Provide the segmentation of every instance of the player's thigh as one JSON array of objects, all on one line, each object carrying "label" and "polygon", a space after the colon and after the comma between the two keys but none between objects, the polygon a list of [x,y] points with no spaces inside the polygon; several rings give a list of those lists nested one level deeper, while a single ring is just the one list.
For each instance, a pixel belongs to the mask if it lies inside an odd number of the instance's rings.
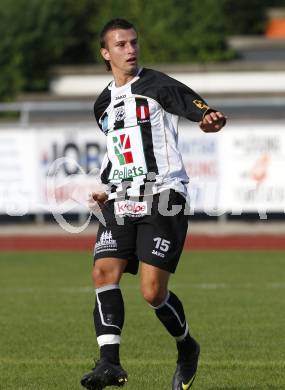
[{"label": "player's thigh", "polygon": [[100,223],[99,225],[94,252],[94,265],[93,280],[98,283],[108,272],[111,276],[113,271],[114,277],[121,272],[127,272],[136,273],[138,267],[138,263],[135,255],[136,251],[136,228],[130,220],[121,220],[119,224],[114,215],[114,203],[108,202],[102,209],[103,215],[105,220],[105,224]]},{"label": "player's thigh", "polygon": [[184,244],[188,226],[188,217],[184,214],[185,200],[181,194],[171,191],[168,205],[169,205],[170,210],[172,206],[181,206],[180,211],[175,215],[162,215],[159,209],[157,199],[157,197],[154,202],[151,215],[145,217],[141,224],[138,224],[137,241],[137,250],[138,258],[143,262],[169,272],[174,273],[178,263]]}]

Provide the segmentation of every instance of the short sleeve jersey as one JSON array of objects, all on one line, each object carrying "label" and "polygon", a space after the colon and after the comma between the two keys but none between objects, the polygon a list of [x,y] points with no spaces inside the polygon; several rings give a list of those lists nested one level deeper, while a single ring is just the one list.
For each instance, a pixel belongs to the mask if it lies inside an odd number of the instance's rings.
[{"label": "short sleeve jersey", "polygon": [[116,87],[114,81],[106,87],[95,102],[94,111],[97,123],[107,138],[107,150],[101,168],[101,181],[109,186],[109,199],[115,199],[121,191],[126,191],[128,196],[138,196],[149,193],[155,194],[170,188],[186,195],[186,186],[189,180],[184,167],[181,155],[178,148],[178,120],[180,116],[195,122],[201,121],[205,113],[209,108],[203,99],[190,88],[165,74],[151,69],[141,68],[138,73],[130,82],[120,87]]}]

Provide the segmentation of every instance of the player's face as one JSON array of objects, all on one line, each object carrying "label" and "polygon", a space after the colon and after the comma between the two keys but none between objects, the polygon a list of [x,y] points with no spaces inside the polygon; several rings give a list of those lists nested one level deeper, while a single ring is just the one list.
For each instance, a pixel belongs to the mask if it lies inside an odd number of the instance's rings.
[{"label": "player's face", "polygon": [[134,29],[130,29],[126,30],[120,29],[112,30],[107,33],[105,39],[106,44],[106,48],[101,48],[101,53],[104,59],[109,61],[113,72],[119,71],[125,74],[129,74],[131,75],[135,73],[137,69],[138,64],[139,46],[138,48],[137,35]]}]

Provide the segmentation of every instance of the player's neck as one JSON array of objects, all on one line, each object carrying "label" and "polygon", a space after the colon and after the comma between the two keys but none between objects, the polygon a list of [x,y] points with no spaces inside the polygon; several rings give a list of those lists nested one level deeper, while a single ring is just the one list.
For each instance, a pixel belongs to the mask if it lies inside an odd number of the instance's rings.
[{"label": "player's neck", "polygon": [[112,71],[114,79],[115,85],[116,87],[120,87],[126,84],[132,80],[136,76],[138,72],[138,68],[137,68],[131,73],[125,73],[121,71],[114,70]]}]

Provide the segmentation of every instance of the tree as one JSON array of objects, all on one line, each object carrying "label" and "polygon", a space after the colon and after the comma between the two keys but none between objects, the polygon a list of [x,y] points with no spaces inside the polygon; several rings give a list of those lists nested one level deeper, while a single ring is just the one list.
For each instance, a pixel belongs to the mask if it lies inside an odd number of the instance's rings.
[{"label": "tree", "polygon": [[103,63],[99,53],[99,34],[103,26],[109,19],[120,17],[128,19],[134,23],[139,32],[142,64],[167,63],[223,61],[233,58],[234,53],[229,50],[226,44],[226,38],[230,35],[263,33],[266,25],[266,8],[274,6],[285,6],[285,0],[206,0],[202,2],[198,0],[103,0],[46,0],[0,0],[0,100],[11,99],[20,91],[39,91],[48,89],[49,77],[49,69],[55,64],[80,64]]},{"label": "tree", "polygon": [[1,9],[0,13],[1,19],[0,29],[2,38],[0,45],[1,62],[0,83],[0,98],[7,99],[22,89],[26,91],[40,91],[48,88],[48,71],[52,65],[62,63],[85,63],[94,59],[90,46],[93,39],[89,23],[90,16],[96,11],[96,1],[92,0],[41,0],[17,0],[13,2],[6,0],[1,0]]},{"label": "tree", "polygon": [[193,0],[189,1],[181,0],[165,0],[161,1],[145,0],[104,0],[104,6],[98,9],[99,13],[94,16],[93,31],[96,38],[96,42],[94,42],[94,50],[97,54],[97,60],[100,61],[100,56],[98,53],[98,38],[99,32],[107,20],[118,17],[122,17],[131,20],[135,25],[139,32],[139,39],[141,46],[142,61],[145,63],[188,62],[196,62],[200,61],[228,59],[231,55],[226,46],[224,32],[225,25],[219,21],[224,20],[223,15],[223,8],[224,0],[217,2],[213,0],[204,0],[202,7],[200,0]]}]

